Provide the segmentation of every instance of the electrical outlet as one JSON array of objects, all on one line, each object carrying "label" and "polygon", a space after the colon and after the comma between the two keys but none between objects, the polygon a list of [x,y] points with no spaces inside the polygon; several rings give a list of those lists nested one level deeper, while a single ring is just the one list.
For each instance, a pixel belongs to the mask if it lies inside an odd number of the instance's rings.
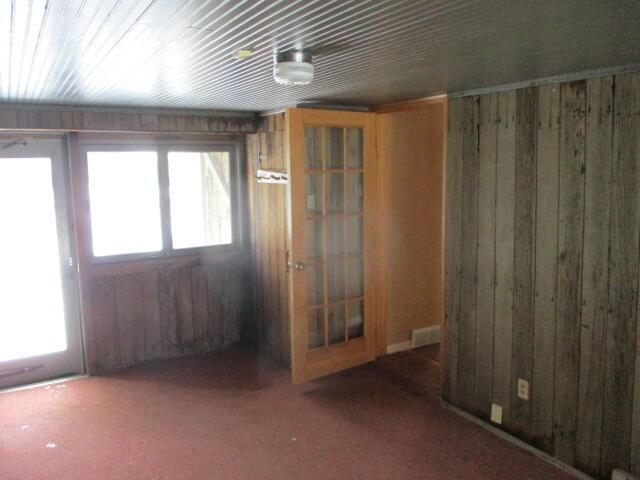
[{"label": "electrical outlet", "polygon": [[502,408],[501,406],[496,404],[492,404],[491,413],[491,420],[493,423],[500,424],[502,423]]},{"label": "electrical outlet", "polygon": [[518,378],[518,382],[517,389],[518,394],[518,398],[525,400],[529,400],[529,382],[523,379]]}]

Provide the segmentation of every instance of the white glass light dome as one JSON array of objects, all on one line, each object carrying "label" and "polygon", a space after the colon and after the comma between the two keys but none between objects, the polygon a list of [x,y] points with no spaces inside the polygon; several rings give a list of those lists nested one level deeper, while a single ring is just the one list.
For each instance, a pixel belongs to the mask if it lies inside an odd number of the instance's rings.
[{"label": "white glass light dome", "polygon": [[280,84],[287,85],[307,85],[313,80],[314,74],[314,67],[312,63],[312,57],[310,53],[295,51],[279,53],[275,55],[273,73],[275,81]]}]

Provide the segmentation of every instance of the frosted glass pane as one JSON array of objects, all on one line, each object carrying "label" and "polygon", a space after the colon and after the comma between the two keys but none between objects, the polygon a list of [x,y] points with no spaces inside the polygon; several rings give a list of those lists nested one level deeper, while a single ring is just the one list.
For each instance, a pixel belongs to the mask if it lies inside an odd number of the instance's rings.
[{"label": "frosted glass pane", "polygon": [[94,151],[87,153],[93,253],[95,257],[123,254],[160,251],[162,247],[157,158],[156,153],[151,151]]},{"label": "frosted glass pane", "polygon": [[0,236],[0,263],[2,267],[0,278],[0,291],[2,295],[2,310],[0,314],[0,362],[67,350],[67,345],[61,279],[60,262],[51,167],[51,160],[47,158],[0,158],[0,224],[2,228]]},{"label": "frosted glass pane", "polygon": [[231,188],[230,175],[230,156],[228,152],[168,152],[171,211],[171,224],[173,247],[179,249],[194,247],[230,244],[232,240]]}]

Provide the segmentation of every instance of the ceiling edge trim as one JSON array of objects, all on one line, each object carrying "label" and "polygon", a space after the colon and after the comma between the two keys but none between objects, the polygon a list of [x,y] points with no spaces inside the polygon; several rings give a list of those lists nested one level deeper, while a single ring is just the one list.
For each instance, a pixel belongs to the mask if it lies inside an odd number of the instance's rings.
[{"label": "ceiling edge trim", "polygon": [[564,83],[574,81],[632,72],[640,71],[640,63],[633,63],[619,66],[597,69],[587,70],[547,77],[499,85],[466,90],[449,93],[449,98],[458,98],[475,95],[480,95],[518,89],[534,86],[556,83]]}]

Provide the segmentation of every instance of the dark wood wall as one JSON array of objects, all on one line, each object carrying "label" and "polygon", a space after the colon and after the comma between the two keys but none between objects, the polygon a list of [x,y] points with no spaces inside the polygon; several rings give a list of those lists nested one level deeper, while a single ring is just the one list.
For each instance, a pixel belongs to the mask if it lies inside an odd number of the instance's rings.
[{"label": "dark wood wall", "polygon": [[90,277],[84,283],[90,301],[85,303],[85,342],[87,349],[88,370],[93,373],[104,372],[157,359],[221,349],[240,341],[243,328],[247,328],[250,317],[251,286],[248,259],[239,256],[225,260],[209,260],[198,257],[176,258],[165,261],[142,261],[119,265],[111,264],[91,266]]},{"label": "dark wood wall", "polygon": [[287,240],[286,229],[287,216],[286,205],[286,185],[282,184],[258,183],[254,175],[256,160],[260,161],[259,168],[285,170],[285,113],[279,113],[261,118],[259,133],[247,135],[247,157],[249,177],[249,205],[251,225],[254,289],[254,316],[257,326],[260,344],[264,352],[283,365],[289,366],[291,347],[289,328],[289,303],[286,263]]},{"label": "dark wood wall", "polygon": [[[609,478],[612,468],[620,468],[640,474],[640,341],[639,314],[640,196],[640,74],[634,73],[559,84],[553,84],[449,100],[448,127],[446,246],[446,349],[444,397],[450,402],[488,420],[493,402],[503,407],[503,428],[569,464],[600,478]],[[528,402],[517,397],[518,378],[530,382],[530,397]]]}]

